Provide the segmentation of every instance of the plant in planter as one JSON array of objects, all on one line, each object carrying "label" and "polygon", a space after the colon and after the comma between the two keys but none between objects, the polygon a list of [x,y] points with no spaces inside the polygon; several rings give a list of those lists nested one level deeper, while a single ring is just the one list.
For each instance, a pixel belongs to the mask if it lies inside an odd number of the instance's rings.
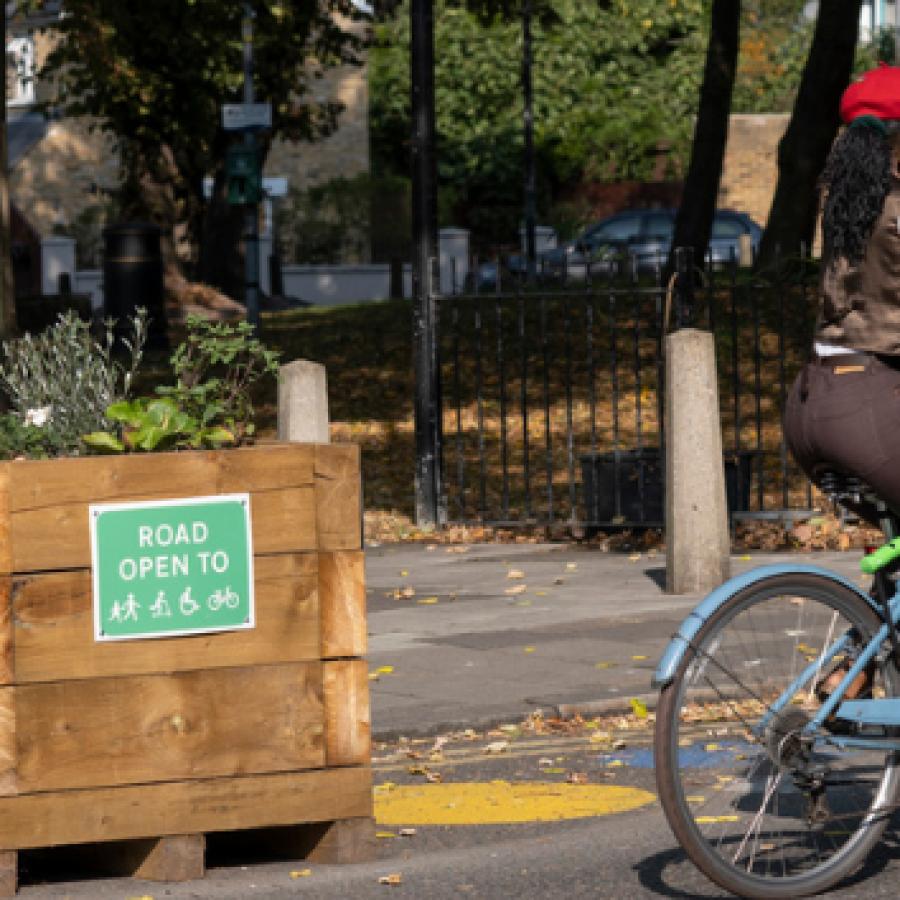
[{"label": "plant in planter", "polygon": [[213,323],[197,317],[189,317],[187,337],[170,358],[176,381],[175,385],[157,387],[155,396],[113,403],[105,410],[107,418],[115,424],[115,430],[94,431],[83,436],[84,442],[95,451],[112,453],[238,446],[251,440],[255,432],[254,413],[250,391],[253,384],[265,375],[278,373],[277,353],[264,347],[247,323]]},{"label": "plant in planter", "polygon": [[140,364],[147,335],[147,312],[140,309],[131,321],[130,333],[123,340],[127,352],[123,359],[113,356],[114,322],[108,319],[102,336],[94,337],[89,324],[72,312],[62,314],[52,326],[37,334],[26,333],[22,338],[4,342],[0,348],[0,384],[10,409],[0,416],[0,458],[8,459],[19,456],[44,457],[80,455],[86,450],[81,438],[85,431],[108,428],[107,407],[127,398],[136,372]]}]

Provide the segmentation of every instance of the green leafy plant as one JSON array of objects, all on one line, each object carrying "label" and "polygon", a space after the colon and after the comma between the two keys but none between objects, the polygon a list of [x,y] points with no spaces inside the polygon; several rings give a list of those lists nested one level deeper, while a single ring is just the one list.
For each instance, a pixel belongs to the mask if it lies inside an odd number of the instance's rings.
[{"label": "green leafy plant", "polygon": [[264,347],[247,323],[215,323],[190,316],[186,338],[173,353],[170,362],[176,377],[176,385],[157,387],[155,396],[111,404],[105,411],[116,430],[94,431],[83,436],[84,442],[95,451],[111,453],[209,448],[239,445],[251,439],[255,432],[251,388],[260,378],[277,372],[277,353]]},{"label": "green leafy plant", "polygon": [[108,427],[106,411],[110,405],[126,398],[141,360],[147,335],[147,312],[140,309],[132,320],[130,333],[122,339],[126,352],[123,357],[114,353],[114,321],[107,320],[102,337],[93,336],[90,325],[71,311],[60,315],[55,324],[37,334],[27,333],[21,338],[3,343],[0,353],[0,384],[8,400],[13,418],[0,423],[0,452],[7,452],[10,456],[25,455],[54,456],[77,455],[85,450],[80,437],[87,431]]}]

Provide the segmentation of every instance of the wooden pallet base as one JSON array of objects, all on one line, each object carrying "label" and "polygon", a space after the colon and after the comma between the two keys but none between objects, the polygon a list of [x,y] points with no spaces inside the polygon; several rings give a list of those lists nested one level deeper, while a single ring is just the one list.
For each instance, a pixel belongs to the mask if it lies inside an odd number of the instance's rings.
[{"label": "wooden pallet base", "polygon": [[0,851],[0,897],[15,897],[18,889],[20,855],[27,870],[25,881],[38,877],[41,881],[66,880],[75,877],[132,877],[149,881],[176,882],[200,879],[205,876],[208,856],[212,864],[224,866],[278,860],[302,860],[324,864],[339,864],[371,861],[375,856],[375,835],[374,818],[358,817],[328,822],[275,827],[208,835],[194,834],[40,849],[36,851]]}]

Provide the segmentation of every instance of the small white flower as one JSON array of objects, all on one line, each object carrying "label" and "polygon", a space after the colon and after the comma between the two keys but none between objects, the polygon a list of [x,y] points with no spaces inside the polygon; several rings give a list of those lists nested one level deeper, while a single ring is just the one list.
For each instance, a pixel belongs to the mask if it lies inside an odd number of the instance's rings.
[{"label": "small white flower", "polygon": [[25,418],[25,424],[37,427],[41,427],[49,421],[52,407],[50,405],[42,407],[27,410]]}]

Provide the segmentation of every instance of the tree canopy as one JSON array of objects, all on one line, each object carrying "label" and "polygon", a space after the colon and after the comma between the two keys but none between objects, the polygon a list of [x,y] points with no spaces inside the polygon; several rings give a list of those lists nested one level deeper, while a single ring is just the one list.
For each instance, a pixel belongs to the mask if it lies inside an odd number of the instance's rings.
[{"label": "tree canopy", "polygon": [[[609,0],[587,3],[576,0],[543,0],[533,26],[535,144],[538,163],[540,213],[547,219],[552,198],[564,186],[582,182],[681,178],[688,160],[709,31],[710,0]],[[435,71],[439,177],[442,188],[442,220],[467,225],[493,240],[512,237],[521,214],[522,120],[520,2],[492,0],[435,0]],[[813,29],[801,16],[802,0],[747,1],[742,14],[740,55],[732,105],[733,112],[790,111]],[[393,172],[408,172],[409,100],[409,0],[402,0],[394,14],[377,25],[370,77],[371,128],[376,165]]]},{"label": "tree canopy", "polygon": [[[242,81],[242,0],[155,0],[151,3],[124,3],[119,0],[65,0],[65,15],[54,25],[61,37],[39,75],[54,79],[58,93],[55,103],[68,113],[95,116],[101,128],[112,135],[123,160],[124,207],[143,207],[161,225],[185,224],[193,245],[198,241],[206,208],[202,187],[203,177],[221,171],[226,147],[232,138],[220,128],[220,104],[239,100]],[[353,9],[349,0],[255,0],[254,47],[255,84],[257,99],[273,103],[273,128],[268,138],[283,137],[292,140],[314,140],[334,129],[341,106],[316,96],[315,84],[328,67],[356,61],[361,41],[345,28]]]}]

